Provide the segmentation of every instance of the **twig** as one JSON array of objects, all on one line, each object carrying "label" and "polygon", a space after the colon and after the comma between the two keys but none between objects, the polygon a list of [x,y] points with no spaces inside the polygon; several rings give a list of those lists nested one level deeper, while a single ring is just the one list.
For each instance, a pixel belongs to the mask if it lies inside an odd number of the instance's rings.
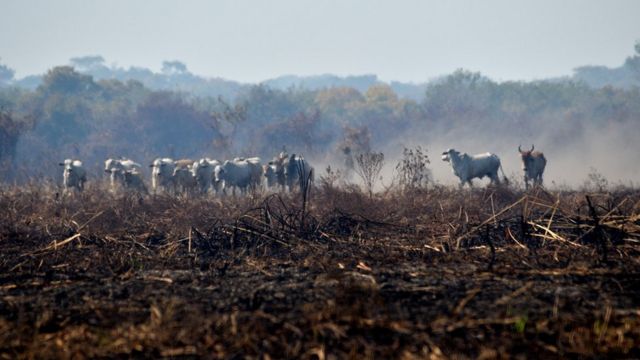
[{"label": "twig", "polygon": [[457,315],[460,314],[468,302],[472,300],[481,290],[481,288],[477,288],[470,290],[467,294],[460,302],[453,311],[453,314]]},{"label": "twig", "polygon": [[525,285],[514,291],[510,294],[504,296],[495,302],[496,305],[503,305],[507,303],[514,298],[524,293],[530,289],[533,285],[535,283],[531,282],[529,282],[525,284]]},{"label": "twig", "polygon": [[92,217],[80,226],[78,227],[77,232],[81,231],[84,228],[91,222],[100,216],[106,211],[104,210],[102,211],[101,211]]},{"label": "twig", "polygon": [[462,240],[466,238],[477,231],[485,225],[493,221],[494,219],[503,214],[522,202],[528,197],[525,196],[520,199],[512,204],[508,206],[496,214],[492,216],[470,230],[466,233],[457,238],[456,241],[458,243]]},{"label": "twig", "polygon": [[45,248],[40,251],[46,251],[52,249],[57,250],[57,248],[66,244],[80,237],[82,235],[79,233],[76,234],[58,243],[55,239],[52,244]]}]

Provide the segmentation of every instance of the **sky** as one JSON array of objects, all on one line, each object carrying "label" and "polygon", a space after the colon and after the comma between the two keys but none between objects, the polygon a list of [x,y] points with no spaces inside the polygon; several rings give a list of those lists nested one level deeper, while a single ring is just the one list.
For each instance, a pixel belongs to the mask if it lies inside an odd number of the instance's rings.
[{"label": "sky", "polygon": [[366,0],[231,0],[227,1],[119,0],[1,0],[0,5],[0,62],[15,70],[17,78],[44,73],[53,66],[69,64],[69,58],[90,55],[102,55],[108,64],[122,67],[137,66],[159,71],[164,60],[178,60],[184,62],[193,74],[253,83],[289,74],[302,75],[336,74],[341,76],[375,74],[384,81],[424,82],[462,68],[479,72],[497,81],[516,80],[531,80],[571,75],[574,68],[585,65],[621,66],[627,56],[633,55],[635,42],[640,40],[640,0],[541,0],[429,1],[400,0],[388,1]]}]

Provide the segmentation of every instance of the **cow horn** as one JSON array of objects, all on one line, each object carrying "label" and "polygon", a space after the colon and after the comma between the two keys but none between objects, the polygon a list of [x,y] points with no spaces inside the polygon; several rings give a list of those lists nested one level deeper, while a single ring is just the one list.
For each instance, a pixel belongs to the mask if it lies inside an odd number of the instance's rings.
[{"label": "cow horn", "polygon": [[531,153],[534,149],[534,147],[533,143],[530,151]]},{"label": "cow horn", "polygon": [[522,145],[519,145],[518,150],[521,154],[522,153],[521,146]]}]

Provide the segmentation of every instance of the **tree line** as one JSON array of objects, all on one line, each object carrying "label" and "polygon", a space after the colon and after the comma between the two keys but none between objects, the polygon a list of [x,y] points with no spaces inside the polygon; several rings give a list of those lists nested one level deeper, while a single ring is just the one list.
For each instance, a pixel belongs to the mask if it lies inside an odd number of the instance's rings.
[{"label": "tree line", "polygon": [[[341,86],[312,90],[293,87],[286,90],[275,89],[264,84],[245,87],[232,99],[175,91],[153,90],[136,80],[96,79],[69,66],[61,66],[49,70],[38,87],[32,90],[7,86],[0,88],[0,162],[5,170],[11,168],[19,171],[3,171],[4,180],[24,179],[29,177],[52,176],[60,159],[72,157],[81,159],[90,164],[100,164],[106,157],[129,156],[143,162],[160,155],[178,158],[209,156],[218,158],[257,155],[268,159],[283,148],[309,157],[333,155],[347,164],[359,153],[381,148],[413,138],[425,143],[449,132],[498,136],[534,137],[541,133],[565,143],[573,141],[588,129],[620,127],[640,134],[640,93],[639,87],[621,88],[611,87],[593,88],[582,82],[569,79],[550,81],[518,82],[496,82],[477,73],[461,70],[428,84],[420,101],[399,96],[390,85],[376,83],[363,90]],[[179,64],[167,64],[167,71],[183,72]]]}]

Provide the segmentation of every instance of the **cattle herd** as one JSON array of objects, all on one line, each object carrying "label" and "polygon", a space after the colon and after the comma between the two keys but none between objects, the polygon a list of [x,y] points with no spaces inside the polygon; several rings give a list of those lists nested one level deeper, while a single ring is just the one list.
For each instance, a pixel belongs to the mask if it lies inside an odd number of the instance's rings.
[{"label": "cattle herd", "polygon": [[[495,154],[491,153],[487,153],[472,155],[465,153],[462,154],[458,151],[454,149],[447,149],[442,155],[442,160],[451,164],[453,172],[460,180],[460,188],[467,182],[471,187],[473,178],[482,178],[486,176],[490,179],[491,183],[499,184],[500,180],[498,174],[498,169],[502,174],[504,179],[507,180],[501,165],[499,157]],[[527,151],[522,151],[521,146],[517,147],[521,157],[525,188],[529,189],[529,182],[532,181],[534,186],[541,186],[543,179],[542,177],[546,166],[546,158],[542,152],[534,151],[534,145]]]},{"label": "cattle herd", "polygon": [[[151,188],[153,193],[192,194],[225,193],[228,188],[235,195],[236,189],[242,193],[264,186],[282,191],[292,191],[295,187],[313,181],[314,168],[301,156],[294,154],[290,156],[286,152],[282,152],[264,165],[259,157],[240,157],[222,162],[207,157],[196,161],[187,159],[175,160],[168,158],[157,158],[149,166],[151,170]],[[487,177],[495,184],[500,184],[498,169],[506,181],[499,157],[495,154],[489,153],[471,155],[448,148],[442,155],[442,160],[450,163],[454,174],[460,179],[460,188],[466,184],[472,185],[472,179]],[[113,191],[119,188],[144,193],[149,193],[142,177],[142,165],[132,160],[124,158],[116,159],[110,158],[105,161],[105,172],[109,177],[110,186]],[[535,151],[533,144],[531,149],[524,151],[518,147],[521,158],[525,187],[529,189],[530,183],[541,187],[546,161],[543,152]],[[59,165],[64,166],[63,177],[63,185],[66,191],[83,189],[86,181],[86,172],[80,160],[67,159]]]},{"label": "cattle herd", "polygon": [[[289,156],[286,152],[282,152],[264,165],[259,157],[244,158],[240,157],[222,162],[204,157],[196,161],[187,159],[175,160],[168,158],[157,158],[149,166],[151,170],[151,191],[155,194],[161,193],[178,194],[206,194],[211,193],[220,194],[230,190],[234,195],[237,190],[242,193],[265,185],[269,188],[292,191],[297,184],[306,184],[313,179],[314,169],[303,157],[295,154]],[[149,192],[143,180],[142,165],[130,159],[124,158],[115,159],[111,158],[106,160],[104,170],[109,178],[109,184],[112,191],[120,189],[145,194]],[[66,193],[73,190],[83,190],[86,179],[86,172],[80,160],[67,159],[59,165],[63,167],[63,185]]]}]

